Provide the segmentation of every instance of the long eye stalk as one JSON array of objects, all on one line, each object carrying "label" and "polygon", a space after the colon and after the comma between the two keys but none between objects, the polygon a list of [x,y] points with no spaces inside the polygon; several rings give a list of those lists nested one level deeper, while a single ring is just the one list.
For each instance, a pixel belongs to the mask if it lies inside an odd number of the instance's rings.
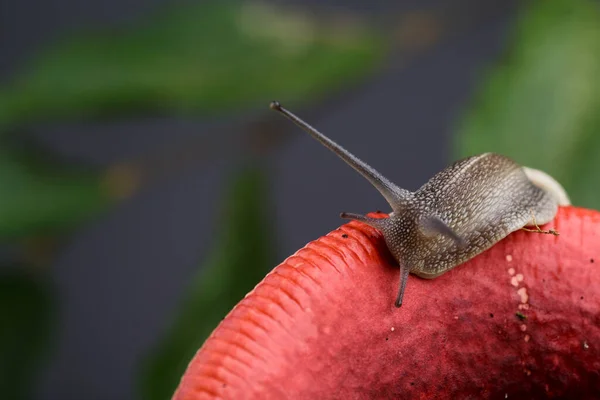
[{"label": "long eye stalk", "polygon": [[337,155],[344,161],[368,180],[384,197],[394,211],[398,211],[403,208],[406,201],[412,194],[408,191],[398,187],[374,169],[364,162],[324,135],[291,112],[281,106],[280,102],[274,101],[269,105],[271,109],[278,111],[308,133],[314,138]]}]

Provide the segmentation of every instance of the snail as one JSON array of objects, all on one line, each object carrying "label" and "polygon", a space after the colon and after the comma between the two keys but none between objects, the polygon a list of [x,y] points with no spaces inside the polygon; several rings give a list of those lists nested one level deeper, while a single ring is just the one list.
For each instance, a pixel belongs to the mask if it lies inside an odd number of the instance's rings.
[{"label": "snail", "polygon": [[428,279],[436,278],[491,247],[512,232],[530,226],[536,226],[537,232],[558,234],[555,230],[543,231],[537,225],[550,222],[556,214],[559,205],[570,205],[569,198],[560,184],[546,173],[519,165],[507,157],[493,153],[485,153],[460,160],[438,173],[414,193],[397,186],[371,167],[283,107],[275,100],[269,107],[281,113],[333,152],[367,179],[383,196],[392,208],[388,218],[378,219],[352,213],[340,213],[342,218],[360,221],[381,231],[388,249],[400,266],[400,281],[395,306],[401,307],[409,273]]}]

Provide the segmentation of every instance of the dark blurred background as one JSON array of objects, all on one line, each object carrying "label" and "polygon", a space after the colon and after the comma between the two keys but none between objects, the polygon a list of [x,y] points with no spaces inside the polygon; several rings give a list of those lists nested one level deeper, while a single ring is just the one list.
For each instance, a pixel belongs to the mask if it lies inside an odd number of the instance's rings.
[{"label": "dark blurred background", "polygon": [[317,1],[217,2],[24,0],[0,2],[0,369],[0,399],[169,399],[189,360],[221,318],[275,265],[307,243],[340,225],[339,211],[364,212],[389,209],[376,190],[329,152],[267,106],[275,98],[401,186],[413,190],[455,158],[488,151],[504,153],[529,166],[540,168],[559,178],[577,205],[597,208],[600,138],[600,8],[591,0],[510,1],[504,0]]}]

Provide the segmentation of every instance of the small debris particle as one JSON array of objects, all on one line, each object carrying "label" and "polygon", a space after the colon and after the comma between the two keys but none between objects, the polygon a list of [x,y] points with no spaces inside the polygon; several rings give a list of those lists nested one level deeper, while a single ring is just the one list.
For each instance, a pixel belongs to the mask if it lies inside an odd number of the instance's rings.
[{"label": "small debris particle", "polygon": [[494,314],[492,313],[489,314],[490,318],[494,318]]},{"label": "small debris particle", "polygon": [[457,320],[460,318],[458,316],[454,316],[454,319]]},{"label": "small debris particle", "polygon": [[592,257],[590,260],[590,263],[594,263],[594,259]]},{"label": "small debris particle", "polygon": [[529,376],[531,375],[531,371],[527,369],[525,369],[524,371],[528,377]]},{"label": "small debris particle", "polygon": [[506,255],[506,260],[507,262],[511,262],[513,259],[512,255],[508,254],[510,255]]},{"label": "small debris particle", "polygon": [[391,328],[392,333],[395,329],[394,327],[391,327]]},{"label": "small debris particle", "polygon": [[528,296],[526,288],[521,288],[517,290],[517,294],[519,295],[521,299],[521,303],[525,304],[526,303],[528,302]]},{"label": "small debris particle", "polygon": [[413,382],[411,382],[410,385],[413,386],[416,384]]},{"label": "small debris particle", "polygon": [[506,392],[505,395],[505,399],[508,398],[508,394]]},{"label": "small debris particle", "polygon": [[580,299],[583,300],[584,298],[584,296],[581,296]]},{"label": "small debris particle", "polygon": [[521,331],[525,332],[527,330],[527,326],[524,324],[523,323],[520,327]]},{"label": "small debris particle", "polygon": [[511,280],[511,285],[515,287],[518,287],[519,283],[517,277],[512,277]]},{"label": "small debris particle", "polygon": [[527,319],[527,316],[521,313],[522,312],[518,312],[515,314],[521,321],[525,321],[523,320]]},{"label": "small debris particle", "polygon": [[387,337],[384,339],[387,341],[390,339]]},{"label": "small debris particle", "polygon": [[583,344],[583,348],[587,350],[588,348],[589,350],[589,345],[586,340],[585,342],[584,340]]},{"label": "small debris particle", "polygon": [[511,276],[515,274],[515,270],[514,268],[510,268],[509,267],[508,272]]},{"label": "small debris particle", "polygon": [[526,334],[524,337],[524,341],[527,342],[530,340],[530,335]]},{"label": "small debris particle", "polygon": [[382,211],[378,210],[376,210],[376,213],[382,213]]},{"label": "small debris particle", "polygon": [[516,278],[518,282],[522,282],[524,278],[523,274],[518,274],[517,273]]},{"label": "small debris particle", "polygon": [[342,238],[348,238],[348,235],[344,233],[343,235],[342,233]]}]

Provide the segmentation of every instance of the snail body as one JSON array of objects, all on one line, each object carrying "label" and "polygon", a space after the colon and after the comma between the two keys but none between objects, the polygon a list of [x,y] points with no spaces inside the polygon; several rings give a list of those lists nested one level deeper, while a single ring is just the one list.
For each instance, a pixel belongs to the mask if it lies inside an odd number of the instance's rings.
[{"label": "snail body", "polygon": [[374,169],[325,136],[274,101],[270,108],[279,111],[336,154],[361,174],[381,193],[392,208],[389,218],[377,219],[353,213],[341,213],[342,218],[357,220],[369,224],[382,232],[387,246],[400,267],[400,283],[395,305],[401,307],[409,272],[428,280],[437,277],[488,249],[512,232],[530,225],[545,224],[555,217],[559,205],[569,204],[568,196],[558,182],[543,172],[521,166],[505,156],[493,153],[486,153],[459,160],[437,174],[414,193],[395,185]]}]

